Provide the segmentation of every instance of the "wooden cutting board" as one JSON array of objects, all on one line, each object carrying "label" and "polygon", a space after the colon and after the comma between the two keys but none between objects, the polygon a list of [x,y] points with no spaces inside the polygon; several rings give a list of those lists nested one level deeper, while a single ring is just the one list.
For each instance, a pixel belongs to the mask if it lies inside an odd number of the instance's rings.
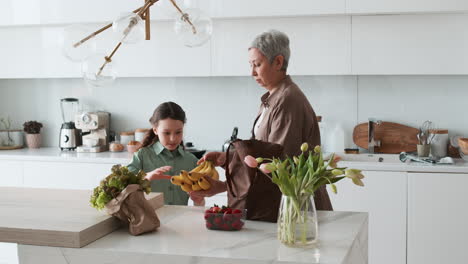
[{"label": "wooden cutting board", "polygon": [[[107,215],[105,211],[98,211],[90,206],[89,201],[92,191],[81,190],[44,189],[28,188],[0,187],[0,242],[9,242],[35,245],[80,248],[108,234],[120,227],[121,223],[117,218]],[[164,203],[163,193],[150,193],[147,198],[155,209],[162,207]]]},{"label": "wooden cutting board", "polygon": [[[388,122],[382,122],[380,125],[374,124],[374,139],[382,141],[380,147],[375,147],[375,153],[384,153],[395,154],[403,152],[412,152],[417,150],[418,140],[416,136],[419,130],[415,128],[396,123]],[[363,123],[355,126],[353,133],[353,140],[356,145],[364,149],[368,149],[368,123]]]}]

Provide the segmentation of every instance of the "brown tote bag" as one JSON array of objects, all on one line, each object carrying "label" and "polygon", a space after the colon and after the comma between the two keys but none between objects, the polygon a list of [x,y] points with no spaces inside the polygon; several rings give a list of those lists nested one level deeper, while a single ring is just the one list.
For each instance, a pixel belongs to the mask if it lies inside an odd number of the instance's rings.
[{"label": "brown tote bag", "polygon": [[283,152],[283,147],[277,144],[260,141],[252,139],[253,140],[236,140],[231,143],[227,149],[226,162],[227,165],[225,169],[226,174],[228,198],[228,205],[233,208],[243,209],[247,209],[247,219],[272,222],[276,222],[277,220],[281,198],[281,193],[277,185],[273,183],[269,177],[264,174],[257,168],[250,168],[244,163],[244,159],[248,154],[254,157],[273,158],[271,157],[282,158]]}]

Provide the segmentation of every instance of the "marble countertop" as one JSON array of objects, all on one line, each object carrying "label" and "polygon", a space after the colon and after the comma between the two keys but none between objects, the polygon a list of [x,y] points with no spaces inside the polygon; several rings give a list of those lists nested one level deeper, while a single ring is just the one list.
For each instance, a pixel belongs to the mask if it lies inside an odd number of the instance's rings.
[{"label": "marble countertop", "polygon": [[370,171],[390,171],[413,172],[423,172],[446,173],[468,173],[468,162],[462,159],[453,159],[454,163],[452,164],[432,164],[416,162],[413,161],[404,163],[399,160],[399,154],[351,154],[337,153],[343,159],[337,164],[341,167],[347,167]]},{"label": "marble countertop", "polygon": [[62,151],[57,147],[43,147],[45,148],[33,149],[26,148],[14,150],[0,150],[0,160],[12,160],[35,161],[54,161],[77,162],[113,164],[128,164],[132,157],[132,154],[126,151],[122,152],[111,152],[109,151],[97,153],[81,153],[74,151]]},{"label": "marble countertop", "polygon": [[[80,249],[36,246],[5,243],[0,243],[0,251],[8,249],[11,253],[16,247],[19,263],[36,263],[39,259],[50,264],[83,263],[91,264],[96,263],[204,263],[254,264],[267,263],[367,263],[368,233],[368,214],[352,212],[329,212],[319,211],[319,241],[317,245],[311,248],[292,248],[284,246],[276,239],[276,224],[256,221],[247,221],[243,229],[239,231],[216,231],[206,229],[204,225],[203,212],[204,208],[200,207],[172,206],[164,206],[156,211],[161,221],[161,226],[156,232],[137,236],[130,236],[125,229],[118,230]],[[8,254],[2,257],[8,259]],[[0,255],[0,263],[3,261]]]}]

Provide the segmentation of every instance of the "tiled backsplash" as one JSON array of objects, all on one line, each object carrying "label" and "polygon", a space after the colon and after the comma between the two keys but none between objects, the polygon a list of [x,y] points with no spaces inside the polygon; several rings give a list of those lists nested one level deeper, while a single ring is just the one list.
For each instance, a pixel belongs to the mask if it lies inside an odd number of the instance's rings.
[{"label": "tiled backsplash", "polygon": [[[148,121],[155,107],[162,102],[171,100],[180,104],[186,112],[188,121],[185,132],[185,141],[193,141],[198,148],[220,149],[224,141],[229,138],[233,127],[238,125],[240,138],[249,138],[251,125],[258,110],[261,95],[266,91],[260,87],[249,77],[215,77],[211,78],[119,78],[113,87],[88,89],[80,79],[28,79],[0,80],[0,116],[10,116],[13,122],[13,128],[20,128],[23,122],[30,120],[37,120],[44,123],[44,146],[57,146],[61,119],[59,99],[65,97],[78,97],[82,106],[112,112],[112,129],[117,132],[132,130],[143,127],[148,127]],[[449,129],[450,134],[463,134],[468,137],[468,121],[466,117],[468,94],[468,76],[293,76],[293,80],[300,86],[310,101],[317,115],[322,115],[326,127],[331,130],[339,122],[344,129],[346,136],[346,147],[352,147],[352,128],[359,122],[364,122],[370,117],[417,127],[425,120],[431,119],[437,127]]]}]

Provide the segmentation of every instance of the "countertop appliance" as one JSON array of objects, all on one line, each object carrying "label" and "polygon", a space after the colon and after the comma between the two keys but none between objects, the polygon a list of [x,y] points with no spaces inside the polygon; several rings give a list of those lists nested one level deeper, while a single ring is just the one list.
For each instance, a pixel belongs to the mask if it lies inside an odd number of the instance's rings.
[{"label": "countertop appliance", "polygon": [[75,114],[75,122],[77,128],[81,129],[82,140],[83,144],[77,148],[77,152],[101,152],[109,150],[110,118],[111,114],[108,112],[97,111],[99,112],[84,112],[80,114]]},{"label": "countertop appliance", "polygon": [[75,124],[73,121],[75,115],[78,111],[79,104],[79,100],[75,98],[64,98],[60,100],[60,104],[62,117],[63,122],[61,127],[59,141],[59,146],[61,150],[75,150],[80,143],[79,136],[80,132],[76,129]]}]

